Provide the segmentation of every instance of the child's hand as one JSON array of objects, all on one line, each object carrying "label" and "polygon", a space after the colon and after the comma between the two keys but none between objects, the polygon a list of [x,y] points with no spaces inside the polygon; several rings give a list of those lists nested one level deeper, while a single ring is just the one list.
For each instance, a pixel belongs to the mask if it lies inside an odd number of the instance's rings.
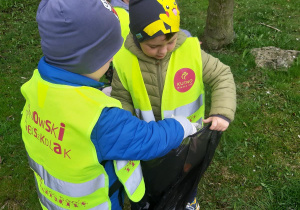
[{"label": "child's hand", "polygon": [[228,128],[229,124],[229,122],[221,118],[216,116],[213,116],[203,120],[204,123],[208,123],[212,122],[211,126],[210,127],[211,130],[224,131]]}]

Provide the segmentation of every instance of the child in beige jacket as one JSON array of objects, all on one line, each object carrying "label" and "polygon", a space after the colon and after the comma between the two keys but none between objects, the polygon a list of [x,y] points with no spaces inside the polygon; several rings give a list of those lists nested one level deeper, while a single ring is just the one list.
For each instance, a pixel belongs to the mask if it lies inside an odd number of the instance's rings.
[{"label": "child in beige jacket", "polygon": [[[155,1],[145,0],[130,0],[129,6],[130,28],[130,32],[123,46],[114,59],[114,63],[116,71],[113,78],[111,96],[121,101],[123,108],[130,111],[138,117],[147,121],[156,120],[160,120],[171,115],[182,114],[193,122],[204,123],[212,123],[210,130],[224,131],[228,128],[229,124],[234,118],[236,107],[236,92],[234,80],[229,66],[225,65],[217,59],[200,49],[199,39],[187,37],[180,29],[180,13],[175,0],[164,1],[160,0]],[[209,85],[212,91],[210,112],[207,118],[204,117],[204,88],[203,84]],[[187,209],[197,209],[199,206],[196,200],[196,192],[191,194],[191,200],[187,206]]]}]

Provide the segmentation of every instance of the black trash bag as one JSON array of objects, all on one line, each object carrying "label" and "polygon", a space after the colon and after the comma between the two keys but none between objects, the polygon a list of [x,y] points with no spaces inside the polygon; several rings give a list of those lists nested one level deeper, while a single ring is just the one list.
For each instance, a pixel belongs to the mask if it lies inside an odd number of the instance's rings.
[{"label": "black trash bag", "polygon": [[131,210],[151,209],[160,210],[174,209],[179,210],[184,209],[191,196],[195,191],[201,178],[208,167],[213,157],[215,151],[219,143],[222,133],[218,131],[213,131],[209,129],[210,125],[208,125],[193,135],[185,139],[178,148],[171,150],[166,156],[149,161],[141,161],[142,169],[146,187],[146,193],[143,199],[137,203],[131,203]]}]

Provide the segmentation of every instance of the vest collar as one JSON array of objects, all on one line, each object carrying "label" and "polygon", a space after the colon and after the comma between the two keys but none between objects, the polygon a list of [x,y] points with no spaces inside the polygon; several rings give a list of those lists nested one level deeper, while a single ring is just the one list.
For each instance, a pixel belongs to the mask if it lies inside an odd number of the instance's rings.
[{"label": "vest collar", "polygon": [[104,83],[96,81],[92,79],[79,74],[78,74],[53,66],[49,64],[45,61],[44,57],[42,57],[39,62],[38,65],[38,70],[42,78],[47,81],[56,84],[68,85],[73,86],[88,86],[97,88],[101,87],[105,84]]}]

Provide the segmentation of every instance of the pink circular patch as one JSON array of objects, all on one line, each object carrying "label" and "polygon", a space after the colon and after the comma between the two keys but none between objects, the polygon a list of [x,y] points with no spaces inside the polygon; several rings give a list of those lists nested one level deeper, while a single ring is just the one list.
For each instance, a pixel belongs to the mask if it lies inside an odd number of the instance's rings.
[{"label": "pink circular patch", "polygon": [[193,85],[195,81],[195,75],[194,71],[188,68],[183,68],[179,70],[178,70],[175,75],[174,80],[174,86],[177,91],[181,92],[185,92],[189,90]]}]

